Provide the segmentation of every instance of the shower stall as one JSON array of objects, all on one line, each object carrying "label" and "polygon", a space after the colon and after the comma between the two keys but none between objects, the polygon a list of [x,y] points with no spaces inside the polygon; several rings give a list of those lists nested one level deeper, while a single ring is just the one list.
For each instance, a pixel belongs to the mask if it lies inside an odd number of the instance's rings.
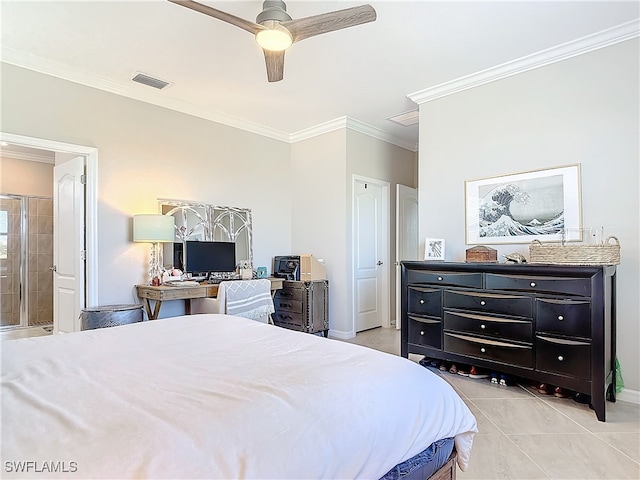
[{"label": "shower stall", "polygon": [[0,327],[25,327],[51,325],[53,321],[53,198],[46,197],[0,194]]}]

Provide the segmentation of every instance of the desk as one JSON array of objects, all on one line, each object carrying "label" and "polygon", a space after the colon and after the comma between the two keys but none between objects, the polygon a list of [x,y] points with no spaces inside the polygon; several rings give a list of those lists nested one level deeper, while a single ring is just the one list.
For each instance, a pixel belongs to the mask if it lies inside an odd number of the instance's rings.
[{"label": "desk", "polygon": [[[153,320],[157,319],[163,301],[178,300],[185,300],[185,314],[191,314],[191,299],[217,297],[218,285],[216,284],[201,283],[199,286],[166,286],[136,285],[137,294],[139,298],[143,300],[149,320]],[[271,289],[272,295],[283,286],[283,279],[279,278],[268,278],[271,282]],[[152,311],[150,300],[156,301]]]}]

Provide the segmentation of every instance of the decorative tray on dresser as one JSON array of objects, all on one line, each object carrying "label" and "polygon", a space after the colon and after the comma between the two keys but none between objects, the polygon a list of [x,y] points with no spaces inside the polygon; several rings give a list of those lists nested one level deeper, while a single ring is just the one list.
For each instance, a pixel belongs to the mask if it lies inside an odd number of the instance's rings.
[{"label": "decorative tray on dresser", "polygon": [[420,262],[402,262],[401,277],[401,353],[405,358],[411,353],[424,355],[433,358],[473,365],[590,395],[592,407],[600,421],[605,421],[605,400],[615,401],[615,266],[572,266],[523,264]]}]

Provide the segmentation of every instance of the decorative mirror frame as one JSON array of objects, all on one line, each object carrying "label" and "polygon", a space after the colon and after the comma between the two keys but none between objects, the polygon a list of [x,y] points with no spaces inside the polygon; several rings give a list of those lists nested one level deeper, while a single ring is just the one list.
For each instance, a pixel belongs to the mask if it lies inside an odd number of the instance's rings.
[{"label": "decorative mirror frame", "polygon": [[175,230],[176,242],[183,242],[187,240],[196,239],[202,241],[224,241],[236,243],[236,262],[248,261],[253,266],[252,227],[252,214],[250,209],[237,207],[210,205],[202,203],[159,198],[159,209],[162,214],[175,216]]}]

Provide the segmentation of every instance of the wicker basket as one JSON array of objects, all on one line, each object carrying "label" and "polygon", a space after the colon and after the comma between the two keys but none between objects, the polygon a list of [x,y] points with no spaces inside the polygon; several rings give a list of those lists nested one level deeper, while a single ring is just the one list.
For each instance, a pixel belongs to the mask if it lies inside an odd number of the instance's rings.
[{"label": "wicker basket", "polygon": [[[603,244],[599,245],[570,245],[542,244],[539,240],[534,240],[529,247],[530,259],[530,263],[572,265],[618,265],[620,262],[620,245],[619,241],[616,237],[612,236],[607,238]],[[610,241],[614,241],[613,245]]]}]

